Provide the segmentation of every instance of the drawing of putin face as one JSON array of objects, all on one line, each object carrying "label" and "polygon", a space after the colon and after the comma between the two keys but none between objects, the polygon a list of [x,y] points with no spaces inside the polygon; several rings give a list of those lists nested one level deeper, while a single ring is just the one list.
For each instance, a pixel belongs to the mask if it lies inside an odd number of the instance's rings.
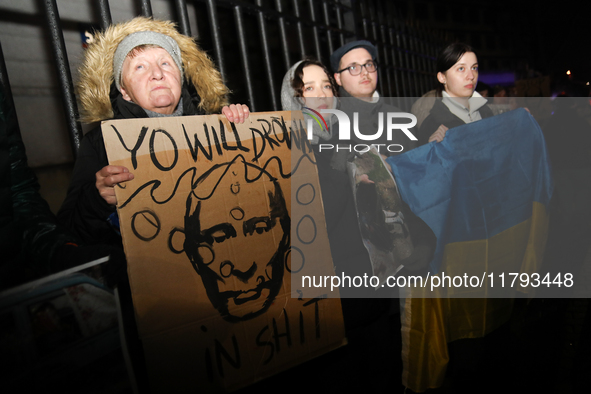
[{"label": "drawing of putin face", "polygon": [[[228,166],[221,178],[214,176],[213,192],[205,198],[194,191],[189,194],[185,218],[185,235],[184,250],[195,270],[200,275],[209,299],[225,320],[233,322],[251,319],[267,311],[281,289],[283,279],[286,255],[289,249],[290,220],[284,197],[279,183],[265,171],[252,165],[239,162]],[[266,182],[247,181],[244,174],[247,166],[254,167]]]}]

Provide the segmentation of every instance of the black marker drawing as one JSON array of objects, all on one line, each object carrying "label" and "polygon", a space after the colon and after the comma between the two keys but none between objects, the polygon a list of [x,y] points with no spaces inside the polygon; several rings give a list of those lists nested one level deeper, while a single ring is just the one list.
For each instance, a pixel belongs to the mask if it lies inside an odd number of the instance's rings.
[{"label": "black marker drawing", "polygon": [[131,227],[132,231],[136,237],[144,241],[149,241],[155,238],[159,233],[161,229],[161,224],[160,220],[156,214],[149,209],[145,209],[134,214],[131,219]]},{"label": "black marker drawing", "polygon": [[230,214],[234,220],[241,220],[243,219],[245,214],[243,210],[239,207],[234,207],[236,208],[231,209]]},{"label": "black marker drawing", "polygon": [[[169,193],[161,192],[164,196],[159,199],[155,195],[162,184],[162,181],[155,179],[148,181],[140,186],[123,202],[118,206],[119,210],[124,208],[140,194],[145,189],[149,189],[150,196],[153,202],[159,205],[169,202],[175,195],[181,183],[186,175],[190,174],[192,188],[195,188],[197,184],[207,177],[213,172],[218,172],[220,168],[227,170],[231,163],[240,162],[245,162],[246,160],[243,155],[238,155],[229,163],[217,164],[211,167],[208,171],[204,173],[195,181],[198,172],[196,167],[191,167],[184,171],[178,178],[172,190]],[[249,178],[245,179],[247,183],[253,182],[260,178],[265,173],[267,173],[266,168],[274,162],[277,164],[279,173],[282,178],[286,179],[291,177],[291,172],[284,170],[284,165],[278,157],[274,156],[268,159],[262,167],[249,163],[245,163],[246,168],[252,166],[253,169],[260,169],[254,171],[255,175],[254,178]],[[298,160],[298,166],[301,161],[304,156]],[[211,196],[203,196],[204,200]]]},{"label": "black marker drawing", "polygon": [[[254,318],[266,312],[277,296],[282,286],[285,268],[285,262],[290,250],[290,219],[283,192],[277,179],[265,169],[236,158],[230,162],[218,165],[213,169],[205,173],[194,183],[186,201],[185,224],[184,229],[175,228],[170,232],[169,245],[173,236],[179,232],[185,233],[184,251],[196,271],[200,276],[210,301],[224,319],[230,322],[237,322]],[[273,185],[267,191],[266,204],[257,203],[238,208],[232,207],[226,212],[221,212],[218,204],[220,196],[226,194],[236,182],[234,173],[238,174],[240,181],[247,185],[261,178]],[[254,250],[243,251],[235,249],[239,237]],[[280,229],[280,236],[271,231],[276,227]],[[215,206],[216,212],[211,215]]]},{"label": "black marker drawing", "polygon": [[[288,272],[293,273],[298,273],[304,268],[305,264],[305,256],[303,252],[297,247],[292,245],[289,253],[290,257],[289,262],[290,260],[290,264],[286,264],[286,268]],[[298,259],[294,259],[292,251],[296,251],[298,256],[299,256],[299,264],[294,264]],[[294,266],[298,268],[293,269]]]},{"label": "black marker drawing", "polygon": [[310,183],[305,183],[298,188],[296,192],[296,201],[301,205],[309,205],[314,201],[315,197],[315,190],[314,186]]},{"label": "black marker drawing", "polygon": [[116,134],[120,142],[122,147],[127,151],[131,153],[131,159],[133,170],[137,169],[137,152],[142,144],[148,130],[147,126],[143,126],[138,136],[138,138],[134,147],[130,149],[125,143],[121,134],[114,125],[110,125]]},{"label": "black marker drawing", "polygon": [[[316,224],[313,217],[309,215],[304,215],[300,220],[297,225],[296,230],[296,235],[299,241],[303,244],[311,244],[315,241],[317,234],[317,229]],[[312,233],[308,233],[304,232],[301,228],[302,225],[307,226],[305,223],[308,222],[312,228]]]},{"label": "black marker drawing", "polygon": [[[150,151],[150,156],[153,163],[155,167],[162,171],[168,171],[172,170],[175,166],[178,160],[178,150],[177,145],[174,139],[166,130],[160,129],[156,129],[152,132],[149,143]],[[172,163],[167,167],[161,164],[156,155],[155,140],[157,133],[161,133],[168,138],[171,143],[173,147],[172,151],[174,154],[174,158]]]},{"label": "black marker drawing", "polygon": [[[206,391],[278,371],[288,362],[294,365],[341,345],[344,333],[339,299],[318,298],[318,289],[308,295],[291,280],[308,269],[319,274],[334,274],[322,213],[314,152],[300,116],[272,116],[264,114],[241,127],[220,119],[183,118],[180,123],[166,120],[117,126],[106,125],[111,136],[105,137],[108,152],[113,151],[112,160],[136,171],[134,180],[125,184],[126,190],[117,189],[120,215],[132,277],[139,279],[134,282],[133,294],[149,294],[155,297],[134,297],[140,333],[151,337],[144,342],[147,366],[161,368],[160,386],[175,382],[186,387],[192,385]],[[292,229],[304,242],[291,238]]]}]

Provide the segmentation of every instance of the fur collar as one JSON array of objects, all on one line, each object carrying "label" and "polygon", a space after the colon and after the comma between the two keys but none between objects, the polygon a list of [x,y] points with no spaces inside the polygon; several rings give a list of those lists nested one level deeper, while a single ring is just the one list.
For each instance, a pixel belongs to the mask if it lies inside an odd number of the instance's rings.
[{"label": "fur collar", "polygon": [[87,123],[111,119],[114,115],[109,94],[113,83],[113,59],[115,50],[123,38],[132,33],[142,31],[153,31],[167,35],[175,39],[180,48],[184,71],[186,80],[193,84],[201,99],[198,108],[208,114],[219,113],[222,107],[227,104],[227,95],[229,91],[223,82],[220,72],[215,67],[214,63],[203,50],[199,48],[193,39],[179,33],[172,22],[156,20],[143,17],[137,17],[129,21],[110,26],[106,31],[97,33],[86,51],[83,63],[79,70],[79,77],[76,88],[80,104],[81,121]]}]

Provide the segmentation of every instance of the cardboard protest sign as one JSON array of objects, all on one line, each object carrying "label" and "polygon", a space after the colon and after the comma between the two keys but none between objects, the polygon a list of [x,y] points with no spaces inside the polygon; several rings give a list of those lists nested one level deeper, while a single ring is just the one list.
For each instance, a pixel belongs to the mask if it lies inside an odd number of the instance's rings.
[{"label": "cardboard protest sign", "polygon": [[388,277],[394,275],[403,268],[402,261],[413,253],[414,249],[409,229],[404,219],[402,202],[393,176],[387,169],[378,151],[372,146],[366,151],[357,155],[354,160],[348,163],[348,171],[351,181],[357,212],[358,221],[364,244],[370,257],[374,276],[379,278],[378,288],[384,284]]},{"label": "cardboard protest sign", "polygon": [[333,294],[309,293],[303,298],[301,289],[292,287],[290,274],[303,271],[321,275],[333,275],[316,168],[300,112],[253,113],[243,125],[230,124],[223,116],[195,116],[168,118],[103,121],[102,129],[110,164],[126,166],[136,177],[116,190],[119,215],[139,333],[143,343],[152,392],[171,392],[233,390],[290,367],[342,345],[344,333],[340,300]]}]

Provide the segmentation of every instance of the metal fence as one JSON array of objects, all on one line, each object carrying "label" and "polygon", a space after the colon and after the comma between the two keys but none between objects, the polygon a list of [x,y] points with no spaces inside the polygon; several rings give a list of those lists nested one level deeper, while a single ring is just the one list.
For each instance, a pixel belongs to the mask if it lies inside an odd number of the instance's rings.
[{"label": "metal fence", "polygon": [[[284,73],[297,61],[307,56],[315,57],[327,65],[331,53],[346,42],[357,39],[368,39],[377,46],[380,75],[378,88],[382,96],[399,97],[417,97],[431,89],[434,82],[434,59],[442,40],[441,36],[424,28],[411,25],[398,18],[394,4],[386,0],[194,0],[190,2],[195,10],[199,32],[191,32],[187,4],[187,0],[170,0],[174,3],[179,32],[196,37],[201,47],[211,54],[232,93],[231,102],[248,103],[252,111],[280,110],[279,91]],[[78,113],[56,0],[42,0],[47,27],[51,41],[73,150],[75,157],[82,135],[82,128],[78,121]],[[112,23],[109,0],[94,0],[100,18],[97,24],[103,30]],[[153,16],[150,0],[138,0],[141,16]]]}]

